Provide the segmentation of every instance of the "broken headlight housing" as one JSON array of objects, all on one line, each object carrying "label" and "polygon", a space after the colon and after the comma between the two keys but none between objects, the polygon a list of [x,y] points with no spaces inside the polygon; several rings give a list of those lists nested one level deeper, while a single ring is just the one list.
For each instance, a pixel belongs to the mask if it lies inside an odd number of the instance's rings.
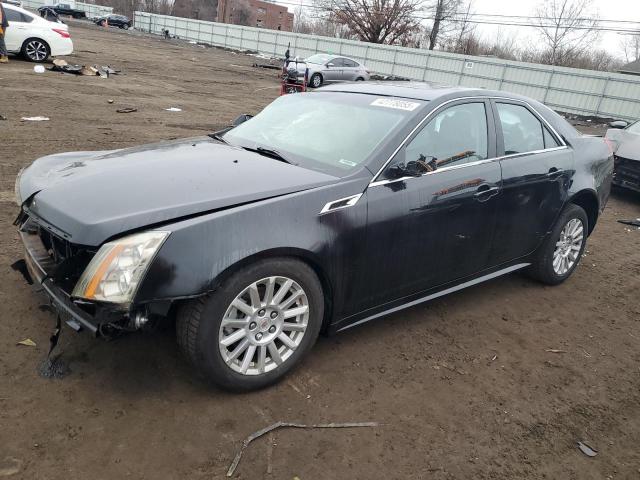
[{"label": "broken headlight housing", "polygon": [[154,257],[170,233],[163,231],[149,231],[132,235],[104,244],[92,259],[77,283],[71,296],[92,300],[122,304],[130,303],[133,299],[138,287]]}]

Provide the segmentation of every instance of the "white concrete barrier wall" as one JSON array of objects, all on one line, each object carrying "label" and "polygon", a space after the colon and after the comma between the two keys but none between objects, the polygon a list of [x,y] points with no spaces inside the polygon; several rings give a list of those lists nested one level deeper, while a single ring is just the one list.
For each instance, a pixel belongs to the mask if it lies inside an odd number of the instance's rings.
[{"label": "white concrete barrier wall", "polygon": [[303,58],[316,53],[332,53],[351,57],[363,63],[372,71],[386,75],[396,75],[416,80],[508,91],[528,96],[544,103],[553,109],[572,113],[634,120],[640,118],[640,77],[621,74],[542,65],[394,46],[381,45],[356,41],[202,21],[140,12],[134,12],[134,28],[159,35],[165,29],[182,39],[192,40],[216,46],[253,51],[282,58],[290,42],[292,55]]}]

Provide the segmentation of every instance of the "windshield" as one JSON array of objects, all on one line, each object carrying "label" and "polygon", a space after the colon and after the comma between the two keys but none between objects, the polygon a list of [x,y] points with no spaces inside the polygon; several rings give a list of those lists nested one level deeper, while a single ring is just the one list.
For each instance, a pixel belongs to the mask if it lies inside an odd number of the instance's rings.
[{"label": "windshield", "polygon": [[330,55],[326,54],[317,54],[309,57],[305,59],[306,64],[307,63],[318,64],[324,64],[330,61],[332,57]]},{"label": "windshield", "polygon": [[278,98],[256,116],[225,134],[224,140],[234,145],[249,148],[261,147],[276,151],[292,163],[340,176],[344,176],[365,163],[381,143],[417,112],[423,102],[370,95],[329,92],[318,92],[285,95]]}]

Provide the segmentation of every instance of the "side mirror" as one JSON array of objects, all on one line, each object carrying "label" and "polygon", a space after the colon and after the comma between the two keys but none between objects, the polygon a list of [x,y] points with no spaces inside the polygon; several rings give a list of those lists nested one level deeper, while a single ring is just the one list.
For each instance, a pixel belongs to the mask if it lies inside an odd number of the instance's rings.
[{"label": "side mirror", "polygon": [[330,62],[331,63],[327,63],[326,66],[327,67],[329,68],[334,66],[334,64]]},{"label": "side mirror", "polygon": [[421,165],[421,164],[415,161],[410,161],[405,164],[399,164],[395,165],[389,169],[389,173],[395,178],[410,177],[419,177],[423,175],[427,171]]},{"label": "side mirror", "polygon": [[609,123],[609,125],[611,128],[618,129],[623,129],[627,127],[629,125],[628,122],[620,120],[616,121],[613,121]]},{"label": "side mirror", "polygon": [[234,119],[232,123],[233,127],[236,127],[245,122],[253,117],[252,115],[248,114],[243,114]]}]

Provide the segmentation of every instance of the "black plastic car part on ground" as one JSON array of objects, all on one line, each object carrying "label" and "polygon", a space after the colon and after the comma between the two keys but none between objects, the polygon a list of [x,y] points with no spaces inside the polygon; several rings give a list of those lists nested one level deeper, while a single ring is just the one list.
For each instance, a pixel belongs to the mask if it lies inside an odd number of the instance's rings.
[{"label": "black plastic car part on ground", "polygon": [[178,342],[195,367],[216,383],[230,389],[254,389],[276,381],[307,353],[320,330],[332,333],[522,268],[546,284],[558,284],[572,274],[609,195],[614,158],[603,139],[583,136],[550,109],[530,99],[505,93],[408,83],[358,84],[325,87],[314,93],[282,96],[258,115],[222,134],[106,152],[79,152],[43,157],[24,170],[16,182],[21,212],[17,222],[26,246],[26,260],[65,319],[101,336],[149,326],[158,318],[177,316]]}]

